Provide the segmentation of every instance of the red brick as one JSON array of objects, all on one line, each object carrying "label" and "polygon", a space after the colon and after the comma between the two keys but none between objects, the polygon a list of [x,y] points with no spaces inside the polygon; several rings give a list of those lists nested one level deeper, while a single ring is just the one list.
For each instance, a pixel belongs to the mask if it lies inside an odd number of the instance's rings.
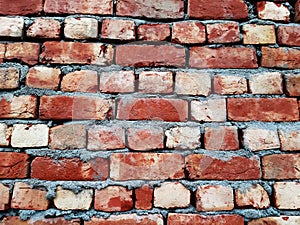
[{"label": "red brick", "polygon": [[40,50],[40,45],[39,43],[19,42],[17,43],[8,43],[6,46],[5,59],[10,60],[19,60],[25,63],[30,65],[34,65],[38,63],[38,61]]},{"label": "red brick", "polygon": [[190,51],[190,55],[189,66],[197,68],[258,68],[256,53],[253,48],[243,47],[222,47],[218,48],[200,47],[192,47]]},{"label": "red brick", "polygon": [[149,127],[145,126],[142,128],[129,128],[128,131],[127,138],[128,142],[128,146],[130,149],[137,150],[143,150],[141,151],[147,150],[160,149],[164,147],[164,133],[162,128],[158,127]]},{"label": "red brick", "polygon": [[10,119],[14,118],[25,119],[37,118],[37,97],[32,95],[28,95],[12,96],[10,95],[5,97],[5,96],[0,99],[0,107],[1,109],[0,114],[0,118],[5,118]]},{"label": "red brick", "polygon": [[98,90],[98,75],[96,71],[88,70],[79,70],[81,71],[76,71],[66,74],[63,78],[61,83],[61,87],[62,91],[69,92],[87,92],[96,93]]},{"label": "red brick", "polygon": [[278,133],[279,133],[280,142],[281,146],[281,150],[286,151],[299,151],[300,149],[300,130],[295,127],[296,128],[287,128],[279,129]]},{"label": "red brick", "polygon": [[137,32],[139,41],[140,40],[151,41],[166,41],[171,35],[170,26],[167,24],[143,24],[139,26],[138,27]]},{"label": "red brick", "polygon": [[40,100],[40,118],[44,120],[49,119],[59,120],[78,119],[92,119],[103,120],[111,117],[112,101],[98,97],[76,96],[78,97],[66,96],[42,96]]},{"label": "red brick", "polygon": [[127,66],[134,66],[138,67],[149,66],[169,66],[180,67],[185,66],[185,48],[176,46],[168,45],[139,45],[129,44],[127,45],[123,45],[117,46],[116,53],[116,63],[120,65]]},{"label": "red brick", "polygon": [[1,183],[0,184],[0,211],[5,210],[7,210],[9,208],[10,196],[10,188],[6,186]]},{"label": "red brick", "polygon": [[300,96],[300,74],[289,74],[285,75],[286,87],[287,91],[289,95],[290,96]]},{"label": "red brick", "polygon": [[282,155],[268,155],[263,157],[262,160],[262,164],[263,178],[266,179],[275,179],[279,180],[288,179],[299,179],[300,177],[300,155],[294,154],[286,154]]},{"label": "red brick", "polygon": [[56,159],[58,160],[47,157],[37,157],[32,161],[31,168],[31,178],[35,179],[56,181],[59,180],[67,180],[65,181],[71,180],[86,181],[105,180],[108,175],[108,160],[101,158],[96,158],[86,162],[81,161],[79,158],[65,159],[67,158]]},{"label": "red brick", "polygon": [[0,43],[0,63],[2,63],[4,58],[5,58],[6,44],[4,44]]},{"label": "red brick", "polygon": [[300,26],[279,26],[277,30],[278,41],[278,45],[279,44],[290,46],[300,46]]},{"label": "red brick", "polygon": [[288,48],[282,47],[276,48],[262,47],[262,56],[261,63],[262,67],[274,68],[293,69],[299,69],[300,67],[300,50],[292,48]]},{"label": "red brick", "polygon": [[191,103],[191,120],[199,121],[212,122],[212,121],[217,122],[221,122],[226,121],[226,113],[227,115],[226,108],[226,100],[224,99],[217,99],[210,98],[212,99],[199,100],[201,101],[193,100]]},{"label": "red brick", "polygon": [[153,190],[150,186],[145,184],[141,187],[134,190],[135,198],[135,208],[138,209],[144,210],[148,210],[152,209],[153,194]]},{"label": "red brick", "polygon": [[261,1],[256,3],[256,5],[258,13],[258,18],[266,20],[284,21],[288,22],[290,19],[290,12],[287,6],[284,5],[280,3],[276,3],[269,1]]},{"label": "red brick", "polygon": [[190,179],[217,180],[243,180],[260,179],[261,175],[260,174],[260,165],[259,160],[256,156],[249,158],[241,156],[234,156],[229,159],[224,159],[214,158],[210,156],[201,154],[193,154],[186,157],[186,168],[188,172],[188,176]]},{"label": "red brick", "polygon": [[44,9],[45,13],[66,14],[87,14],[108,15],[112,15],[113,9],[113,1],[111,0],[96,0],[98,1],[92,0],[72,0],[71,4],[68,0],[46,0],[45,2]]},{"label": "red brick", "polygon": [[174,19],[179,18],[183,18],[184,14],[184,1],[182,0],[157,0],[153,1],[141,0],[135,0],[131,1],[125,0],[119,0],[117,4],[117,16],[143,17],[161,19],[165,19],[170,18]]},{"label": "red brick", "polygon": [[49,41],[44,43],[43,47],[43,51],[40,57],[40,63],[63,64],[87,64],[104,65],[108,65],[112,63],[113,53],[113,45],[107,45],[99,43],[91,43],[69,42],[61,42]]},{"label": "red brick", "polygon": [[60,23],[58,20],[47,18],[36,18],[33,23],[34,24],[30,25],[26,33],[28,37],[39,38],[50,38],[57,39],[60,37],[61,27]]},{"label": "red brick", "polygon": [[207,215],[191,214],[181,214],[169,213],[168,216],[168,221],[167,225],[192,225],[190,224],[197,225],[242,225],[244,224],[244,220],[242,216],[236,215],[225,215],[227,214],[219,215],[212,215],[205,216]]},{"label": "red brick", "polygon": [[11,217],[7,217],[2,220],[3,225],[80,225],[80,219],[66,220],[64,218],[56,217],[58,218],[53,218],[41,219],[33,218],[29,220],[25,221],[24,221],[18,218],[20,217],[15,216]]},{"label": "red brick", "polygon": [[206,26],[208,42],[211,43],[232,43],[239,42],[240,40],[240,36],[239,23],[235,22],[223,22],[221,23],[207,24]]},{"label": "red brick", "polygon": [[161,93],[165,94],[174,92],[173,91],[173,75],[171,71],[165,72],[146,71],[142,71],[139,75],[139,82],[138,80],[139,88],[139,92],[146,93]]},{"label": "red brick", "polygon": [[10,68],[0,68],[0,89],[14,89],[19,87],[19,78],[20,76],[19,71],[18,69],[13,67],[8,67]]},{"label": "red brick", "polygon": [[290,98],[278,98],[274,99],[264,98],[244,98],[246,99],[238,98],[227,98],[228,116],[229,119],[235,121],[248,121],[255,120],[267,122],[284,121],[295,121],[299,120],[299,114],[298,107],[296,99]]},{"label": "red brick", "polygon": [[300,183],[298,182],[275,182],[274,187],[274,192],[275,206],[276,208],[286,210],[284,209],[289,210],[294,209],[292,210],[300,209]]},{"label": "red brick", "polygon": [[0,166],[0,178],[3,179],[23,178],[27,178],[29,170],[29,157],[27,154],[10,152],[0,152],[0,159],[1,157]]},{"label": "red brick", "polygon": [[205,129],[204,142],[205,149],[212,150],[238,150],[239,148],[238,132],[237,127],[233,126],[220,126],[218,127],[206,127]]},{"label": "red brick", "polygon": [[251,74],[249,77],[249,87],[252,94],[283,94],[283,90],[282,75],[278,72],[262,72],[264,73],[255,74]]},{"label": "red brick", "polygon": [[205,27],[202,23],[198,22],[175,22],[177,23],[173,23],[172,32],[172,42],[183,44],[191,44],[204,43],[206,39],[205,32]]},{"label": "red brick", "polygon": [[14,187],[13,194],[11,202],[11,208],[16,209],[38,210],[45,210],[49,208],[50,203],[47,199],[46,197],[47,191],[43,190],[33,189],[28,184],[20,182],[15,182]]},{"label": "red brick", "polygon": [[132,180],[139,179],[150,180],[173,179],[180,179],[184,177],[184,161],[183,157],[179,154],[167,153],[112,153],[110,160],[110,175],[113,180]]},{"label": "red brick", "polygon": [[188,13],[191,18],[206,19],[247,19],[248,15],[248,10],[247,6],[244,1],[240,0],[225,1],[219,0],[214,1],[198,0],[190,0],[188,6]]},{"label": "red brick", "polygon": [[242,94],[247,92],[247,81],[245,77],[232,75],[215,75],[214,78],[214,92],[218,94],[224,95],[231,94]]},{"label": "red brick", "polygon": [[0,11],[0,15],[27,15],[40,14],[43,8],[43,0],[14,0],[13,5],[12,2],[9,0],[0,0],[0,6],[1,4]]},{"label": "red brick", "polygon": [[125,130],[121,127],[113,126],[115,127],[101,126],[97,125],[99,126],[92,126],[88,131],[88,147],[86,147],[90,150],[109,150],[120,149],[125,148]]},{"label": "red brick", "polygon": [[298,216],[290,216],[282,215],[284,216],[276,217],[267,217],[253,220],[249,222],[248,221],[248,225],[290,225],[295,224],[295,225],[300,223],[300,217]]},{"label": "red brick", "polygon": [[132,191],[128,190],[124,187],[118,186],[109,186],[103,189],[95,191],[94,208],[97,210],[99,210],[107,212],[114,212],[127,211],[131,209],[132,209],[133,205],[132,195]]},{"label": "red brick", "polygon": [[295,19],[294,17],[295,22],[299,22],[300,20],[300,0],[298,0],[295,4],[295,8],[294,6],[295,10]]},{"label": "red brick", "polygon": [[61,72],[60,69],[44,67],[40,66],[36,66],[29,69],[29,70],[26,77],[26,85],[31,87],[38,88],[43,88],[47,89],[58,90],[58,86],[59,86]]},{"label": "red brick", "polygon": [[134,98],[121,98],[119,102],[117,114],[117,119],[126,120],[148,120],[171,121],[187,121],[188,113],[188,108],[187,101],[179,99],[174,99],[152,98],[140,98],[142,99]]},{"label": "red brick", "polygon": [[101,38],[104,39],[108,39],[126,41],[131,41],[135,40],[135,25],[134,21],[117,19],[104,19],[102,22]]},{"label": "red brick", "polygon": [[49,139],[49,147],[52,149],[74,149],[85,148],[86,146],[86,129],[84,125],[80,124],[64,124],[66,125],[61,125],[54,127],[53,126],[50,130]]},{"label": "red brick", "polygon": [[23,33],[24,25],[24,19],[22,18],[16,18],[4,17],[0,17],[0,37],[7,37],[18,38],[22,37]]},{"label": "red brick", "polygon": [[112,71],[108,72],[102,72],[100,76],[100,91],[106,93],[127,93],[134,92],[135,88],[135,78],[134,71]]},{"label": "red brick", "polygon": [[242,26],[243,36],[243,44],[275,44],[276,42],[275,28],[274,25],[266,25],[250,24],[246,24]]},{"label": "red brick", "polygon": [[98,23],[97,19],[91,18],[87,18],[79,17],[81,18],[76,18],[70,17],[72,18],[66,18],[64,22],[64,34],[65,38],[72,39],[83,39],[81,40],[88,39],[97,38],[98,36]]}]

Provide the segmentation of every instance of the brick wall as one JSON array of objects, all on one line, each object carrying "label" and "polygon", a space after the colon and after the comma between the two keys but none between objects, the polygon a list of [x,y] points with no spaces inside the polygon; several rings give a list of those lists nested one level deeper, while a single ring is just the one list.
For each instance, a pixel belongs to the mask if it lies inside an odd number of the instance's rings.
[{"label": "brick wall", "polygon": [[265,1],[223,0],[115,0],[0,0],[0,225],[178,225],[300,225],[300,123],[299,119],[300,83],[300,1],[292,0]]}]

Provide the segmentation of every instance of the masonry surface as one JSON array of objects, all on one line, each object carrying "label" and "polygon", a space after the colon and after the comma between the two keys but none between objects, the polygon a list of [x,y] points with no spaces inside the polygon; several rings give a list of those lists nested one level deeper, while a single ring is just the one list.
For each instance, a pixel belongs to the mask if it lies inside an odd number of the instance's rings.
[{"label": "masonry surface", "polygon": [[87,0],[0,0],[0,225],[7,225],[226,225],[300,225],[300,121],[299,117],[300,95],[300,0],[257,1],[253,0]]}]

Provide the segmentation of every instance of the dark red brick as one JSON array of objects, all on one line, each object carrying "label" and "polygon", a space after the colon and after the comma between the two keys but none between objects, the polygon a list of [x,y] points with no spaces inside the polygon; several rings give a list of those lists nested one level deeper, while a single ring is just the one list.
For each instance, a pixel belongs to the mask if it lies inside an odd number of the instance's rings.
[{"label": "dark red brick", "polygon": [[43,0],[15,0],[12,2],[9,0],[0,0],[0,15],[19,15],[19,16],[23,15],[27,15],[40,14],[43,8]]},{"label": "dark red brick", "polygon": [[0,152],[0,178],[3,179],[21,178],[25,178],[28,176],[29,170],[29,155],[21,153],[7,152]]}]

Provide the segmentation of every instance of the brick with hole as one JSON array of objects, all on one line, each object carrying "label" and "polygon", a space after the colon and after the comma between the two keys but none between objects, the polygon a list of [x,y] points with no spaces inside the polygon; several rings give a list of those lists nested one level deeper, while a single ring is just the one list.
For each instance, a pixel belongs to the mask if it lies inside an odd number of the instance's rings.
[{"label": "brick with hole", "polygon": [[240,34],[239,23],[237,22],[224,22],[220,23],[206,24],[207,38],[209,43],[232,43],[239,42],[240,40]]},{"label": "brick with hole", "polygon": [[0,194],[1,192],[0,199],[0,211],[1,211],[9,209],[10,205],[9,206],[10,200],[10,188],[7,186],[1,183],[0,184]]},{"label": "brick with hole", "polygon": [[54,19],[50,18],[35,18],[34,22],[29,27],[26,33],[27,37],[36,38],[40,38],[59,39],[60,37],[61,29],[61,25],[59,20]]},{"label": "brick with hole", "polygon": [[138,26],[137,31],[138,40],[151,41],[164,41],[168,40],[171,35],[170,26],[171,25],[165,24],[143,24]]},{"label": "brick with hole", "polygon": [[283,26],[279,26],[277,30],[278,42],[279,45],[296,46],[300,46],[300,26],[295,26],[285,25],[287,26],[281,25]]},{"label": "brick with hole", "polygon": [[258,14],[258,18],[265,20],[269,20],[280,21],[288,22],[290,19],[290,12],[288,7],[281,3],[276,3],[269,1],[259,1],[261,2],[257,2],[256,6]]},{"label": "brick with hole", "polygon": [[99,210],[107,212],[119,212],[131,210],[133,208],[132,191],[133,190],[129,190],[124,187],[120,186],[109,186],[103,189],[95,191],[94,208],[97,210]]},{"label": "brick with hole", "polygon": [[134,71],[130,70],[132,71],[118,71],[102,72],[100,75],[100,92],[107,93],[127,93],[134,92],[135,88],[135,78]]},{"label": "brick with hole", "polygon": [[135,200],[135,208],[137,209],[144,210],[148,210],[152,209],[153,195],[153,190],[149,185],[145,184],[141,187],[137,188],[134,190]]},{"label": "brick with hole", "polygon": [[43,0],[15,0],[13,5],[12,3],[11,5],[11,1],[7,0],[1,0],[1,6],[10,6],[8,7],[1,7],[0,10],[0,15],[16,15],[20,16],[25,15],[30,15],[39,14],[42,12],[43,6]]},{"label": "brick with hole", "polygon": [[243,36],[243,43],[246,44],[275,44],[276,42],[275,28],[274,25],[266,25],[250,24],[246,24],[242,26]]},{"label": "brick with hole", "polygon": [[278,132],[280,140],[281,148],[282,151],[299,151],[300,149],[300,131],[295,127],[296,128],[292,127],[288,128],[289,127],[284,127],[280,129],[279,130]]},{"label": "brick with hole", "polygon": [[28,72],[26,78],[26,85],[30,87],[43,89],[47,89],[58,90],[59,86],[60,79],[61,73],[60,69],[53,68],[41,66],[34,66],[36,67],[31,67]]},{"label": "brick with hole", "polygon": [[283,216],[273,217],[266,217],[258,219],[255,219],[249,222],[248,221],[248,225],[257,225],[272,224],[284,225],[299,224],[300,222],[300,218],[299,216],[295,216],[281,215]]},{"label": "brick with hole", "polygon": [[11,216],[9,217],[5,217],[2,222],[3,222],[3,225],[51,225],[55,224],[64,225],[80,225],[80,219],[77,219],[67,220],[62,217],[50,218],[42,218],[36,219],[38,218],[32,218],[25,221],[20,219],[18,216]]},{"label": "brick with hole", "polygon": [[285,77],[286,88],[289,96],[300,96],[300,74],[287,74],[283,77]]},{"label": "brick with hole", "polygon": [[24,26],[24,19],[22,18],[4,17],[0,17],[0,37],[5,37],[18,38],[22,37]]},{"label": "brick with hole", "polygon": [[242,94],[247,93],[248,88],[247,86],[247,82],[246,78],[242,76],[228,75],[223,75],[219,74],[214,76],[214,92],[217,94],[225,95]]},{"label": "brick with hole", "polygon": [[39,43],[25,42],[16,42],[12,43],[9,43],[6,45],[5,58],[6,59],[10,61],[20,61],[25,63],[29,65],[34,65],[38,63],[39,56],[40,52],[40,45]]},{"label": "brick with hole", "polygon": [[67,74],[62,78],[61,85],[61,90],[65,92],[81,92],[96,93],[98,90],[98,75],[96,71],[88,70],[78,70],[80,71],[75,71]]},{"label": "brick with hole", "polygon": [[138,86],[139,92],[146,93],[158,93],[165,94],[172,93],[173,91],[173,75],[171,71],[166,72],[146,71],[142,71],[139,75]]},{"label": "brick with hole", "polygon": [[133,149],[131,150],[145,151],[149,150],[162,149],[164,146],[164,132],[162,128],[160,127],[146,126],[142,126],[144,127],[132,127],[128,129],[127,134],[128,148]]},{"label": "brick with hole", "polygon": [[282,77],[280,73],[278,72],[266,72],[262,73],[256,74],[251,74],[249,78],[249,84],[250,92],[254,94],[283,94],[283,86]]},{"label": "brick with hole", "polygon": [[274,187],[274,191],[275,207],[282,210],[300,209],[300,183],[298,182],[275,182]]},{"label": "brick with hole", "polygon": [[155,207],[168,209],[173,208],[185,208],[189,207],[190,203],[191,194],[189,190],[182,184],[178,182],[164,182],[166,183],[162,183],[160,187],[156,187],[154,190],[154,205]]},{"label": "brick with hole", "polygon": [[30,159],[29,155],[23,153],[7,152],[0,152],[0,159],[1,157],[0,166],[0,179],[4,179],[28,178]]},{"label": "brick with hole", "polygon": [[130,20],[112,19],[105,19],[102,21],[101,38],[104,39],[116,40],[125,41],[131,41],[135,40],[135,22]]},{"label": "brick with hole", "polygon": [[11,201],[11,208],[16,209],[38,210],[45,210],[49,208],[50,207],[50,203],[46,196],[47,192],[47,191],[43,190],[35,189],[26,183],[20,182],[16,182],[14,185],[13,193]]},{"label": "brick with hole", "polygon": [[173,23],[172,30],[172,42],[178,43],[181,44],[197,44],[204,43],[206,39],[205,32],[205,27],[202,23],[198,22],[190,21],[192,22],[177,22]]},{"label": "brick with hole", "polygon": [[4,123],[0,123],[0,145],[1,147],[5,146],[9,146],[11,137],[12,129],[8,125]]},{"label": "brick with hole", "polygon": [[98,37],[98,22],[96,19],[92,18],[84,18],[82,17],[78,18],[74,18],[70,17],[72,18],[66,18],[64,22],[64,34],[65,38],[72,39],[94,39]]},{"label": "brick with hole", "polygon": [[20,84],[19,80],[20,74],[18,69],[13,67],[9,67],[7,68],[0,68],[0,89],[5,89],[9,90],[18,88]]},{"label": "brick with hole", "polygon": [[110,175],[111,179],[116,180],[136,180],[140,179],[149,180],[174,179],[179,179],[184,178],[184,161],[183,157],[179,154],[167,153],[113,153],[110,158]]},{"label": "brick with hole", "polygon": [[112,126],[112,127],[101,125],[96,125],[91,127],[90,127],[88,131],[88,144],[87,148],[90,150],[108,150],[121,149],[125,148],[125,129],[121,127],[117,126]]}]

